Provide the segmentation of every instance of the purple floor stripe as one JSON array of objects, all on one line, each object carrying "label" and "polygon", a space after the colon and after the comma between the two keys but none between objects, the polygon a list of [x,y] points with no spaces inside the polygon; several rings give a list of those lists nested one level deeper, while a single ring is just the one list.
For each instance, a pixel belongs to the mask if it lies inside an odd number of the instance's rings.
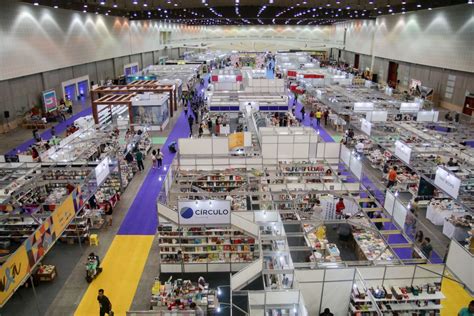
[{"label": "purple floor stripe", "polygon": [[390,244],[404,244],[408,243],[407,239],[401,234],[392,234],[388,236],[387,242]]},{"label": "purple floor stripe", "polygon": [[408,259],[412,259],[412,255],[413,251],[411,248],[394,248],[394,252],[397,254],[400,259],[404,260]]},{"label": "purple floor stripe", "polygon": [[[71,125],[76,120],[81,117],[89,115],[92,113],[92,109],[90,107],[76,114],[75,114],[64,121],[59,123],[55,125],[56,135],[60,135],[62,133],[66,130],[67,125]],[[32,138],[17,147],[9,151],[6,155],[16,155],[18,150],[22,151],[26,151],[30,145],[36,144],[33,138]],[[46,129],[41,135],[42,139],[47,140],[51,139],[52,135],[50,129]]]},{"label": "purple floor stripe", "polygon": [[[156,234],[158,219],[156,207],[156,201],[160,191],[167,171],[161,169],[151,169],[145,179],[119,229],[118,235],[152,235]],[[168,146],[171,142],[176,141],[180,138],[187,138],[189,135],[189,130],[188,123],[185,117],[184,113],[182,113],[168,137],[165,143],[161,148],[164,156],[163,165],[169,167],[175,155],[168,150]],[[159,179],[161,176],[161,182]]]},{"label": "purple floor stripe", "polygon": [[[310,126],[314,128],[315,130],[319,130],[319,134],[321,138],[322,139],[326,142],[334,142],[334,140],[331,136],[322,126],[316,127],[316,119],[313,120],[312,125],[310,121],[309,113],[305,113],[305,117],[302,123],[303,123],[304,126]],[[298,101],[297,102],[297,103],[295,111],[295,116],[300,119],[301,119],[302,116],[301,111],[303,105]],[[293,103],[293,97],[290,97],[290,98],[289,102],[290,108]],[[323,120],[321,120],[321,125],[323,122]]]}]

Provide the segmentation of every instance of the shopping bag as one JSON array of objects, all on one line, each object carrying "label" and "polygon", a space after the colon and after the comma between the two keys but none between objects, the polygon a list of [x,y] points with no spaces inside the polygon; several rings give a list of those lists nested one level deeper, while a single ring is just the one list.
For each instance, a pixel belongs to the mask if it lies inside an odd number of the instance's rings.
[{"label": "shopping bag", "polygon": [[114,316],[114,312],[112,310],[109,312],[109,316]]}]

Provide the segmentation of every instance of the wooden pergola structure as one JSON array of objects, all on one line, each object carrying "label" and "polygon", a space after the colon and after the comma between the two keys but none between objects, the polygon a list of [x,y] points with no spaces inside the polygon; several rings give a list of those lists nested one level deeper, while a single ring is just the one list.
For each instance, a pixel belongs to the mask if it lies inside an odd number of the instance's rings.
[{"label": "wooden pergola structure", "polygon": [[[95,123],[98,124],[98,116],[97,105],[101,104],[120,105],[128,105],[129,108],[130,120],[132,119],[132,111],[131,107],[132,101],[132,97],[138,94],[147,92],[156,93],[168,93],[170,101],[169,106],[170,117],[173,117],[174,111],[177,111],[176,89],[175,85],[164,85],[155,80],[138,80],[126,85],[100,86],[90,91],[93,115]],[[104,98],[109,95],[120,96],[132,96],[129,98]],[[108,100],[112,103],[107,103]]]},{"label": "wooden pergola structure", "polygon": [[99,124],[99,118],[98,105],[107,105],[110,110],[115,106],[125,105],[128,107],[129,119],[131,123],[133,115],[132,108],[132,100],[136,93],[132,93],[128,94],[111,94],[105,95],[101,97],[96,100],[92,101],[92,110],[95,124]]}]

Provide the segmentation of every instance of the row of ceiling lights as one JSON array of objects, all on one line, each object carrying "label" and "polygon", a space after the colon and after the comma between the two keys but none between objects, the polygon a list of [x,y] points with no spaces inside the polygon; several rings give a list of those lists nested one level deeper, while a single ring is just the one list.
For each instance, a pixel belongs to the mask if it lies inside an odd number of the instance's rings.
[{"label": "row of ceiling lights", "polygon": [[[316,11],[316,7],[311,9],[304,10],[293,15],[293,17],[299,17]],[[282,11],[278,12],[274,17],[278,17],[296,8],[292,6]],[[235,9],[236,15],[240,17],[239,4],[241,0],[235,0]],[[164,17],[168,18],[168,11],[159,7],[156,9],[163,12],[160,13],[160,17]],[[395,9],[391,7],[389,3],[387,5],[387,13],[396,14]],[[349,15],[350,18],[359,18],[359,13],[356,9],[353,14]],[[221,19],[223,14],[218,13],[211,7],[209,10]],[[384,13],[382,8],[375,7],[371,10],[375,10],[379,15]],[[266,5],[262,6],[258,12],[257,17],[259,17],[267,7]],[[340,14],[331,10],[332,17],[339,17]],[[88,4],[83,4],[83,12],[87,13]],[[301,3],[297,3],[296,6],[306,5],[308,1],[302,1]],[[98,3],[103,6],[107,5],[107,1],[102,0]],[[406,8],[402,6],[400,13],[405,15],[406,11]],[[132,4],[137,5],[139,4],[139,0],[131,0]],[[365,17],[366,8],[360,14],[361,17]],[[113,8],[117,8],[117,4],[115,0],[112,3]],[[142,3],[144,7],[148,7],[148,3],[146,0]],[[416,8],[422,8],[423,7],[421,3],[417,3]],[[147,11],[148,19],[152,15],[152,11]],[[353,8],[349,5],[344,8],[349,11]],[[201,0],[204,5],[208,6],[207,0]],[[474,4],[474,0],[468,0],[467,4]],[[375,1],[368,1],[369,5],[374,5]],[[319,17],[319,13],[315,13],[311,17]],[[108,10],[103,14],[108,15],[112,11]],[[33,5],[40,5],[39,1],[35,1]],[[191,10],[191,14],[198,16],[198,14]],[[331,7],[331,3],[326,3],[327,8]],[[171,0],[167,0],[168,5],[173,3]],[[342,7],[337,9],[338,12],[343,11]],[[269,0],[269,4],[273,4],[274,0]],[[402,5],[406,5],[407,1],[402,1]],[[317,8],[321,11],[324,7],[321,6]],[[336,1],[336,4],[340,4],[342,1]],[[59,8],[59,5],[54,5],[54,8]],[[328,10],[323,13],[328,16]],[[134,13],[133,16],[137,17],[138,13]],[[428,6],[427,10],[432,10],[432,8]],[[178,3],[172,4],[176,7],[177,7]],[[275,23],[274,18],[271,22]],[[97,10],[95,13],[100,14]],[[244,22],[247,23],[248,19]],[[259,23],[262,23],[260,19]]]}]

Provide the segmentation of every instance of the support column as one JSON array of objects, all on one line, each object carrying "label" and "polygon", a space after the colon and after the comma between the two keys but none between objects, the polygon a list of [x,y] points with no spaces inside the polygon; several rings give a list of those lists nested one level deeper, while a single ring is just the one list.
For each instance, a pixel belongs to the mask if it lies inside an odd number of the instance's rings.
[{"label": "support column", "polygon": [[170,109],[170,117],[173,117],[173,112],[174,114],[173,107],[173,91],[171,90],[169,91],[170,99],[169,107]]},{"label": "support column", "polygon": [[375,37],[376,23],[378,22],[374,21],[375,24],[372,31],[371,46],[370,52],[371,58],[371,60],[370,71],[372,75],[374,72],[374,59],[375,61],[374,50]]}]

